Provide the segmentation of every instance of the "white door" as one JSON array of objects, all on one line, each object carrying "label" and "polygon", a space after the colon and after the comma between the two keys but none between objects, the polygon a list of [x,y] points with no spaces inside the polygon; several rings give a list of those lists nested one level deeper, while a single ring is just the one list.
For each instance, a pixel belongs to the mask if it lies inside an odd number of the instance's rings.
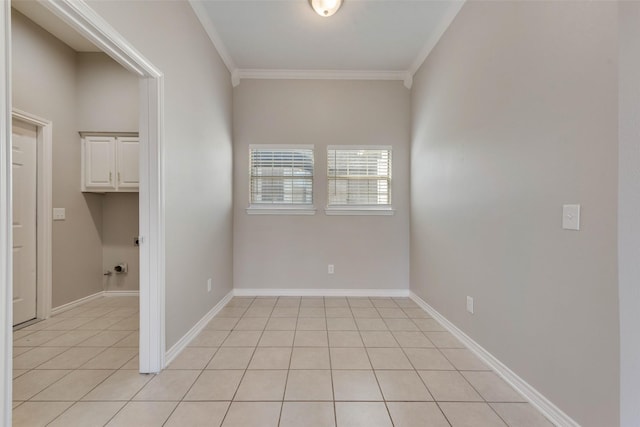
[{"label": "white door", "polygon": [[118,188],[125,191],[128,189],[135,190],[139,188],[139,137],[118,137],[118,161]]},{"label": "white door", "polygon": [[37,263],[36,258],[37,249],[36,226],[37,207],[36,203],[37,191],[37,127],[13,119],[12,149],[13,207],[13,321],[14,325],[36,318]]}]

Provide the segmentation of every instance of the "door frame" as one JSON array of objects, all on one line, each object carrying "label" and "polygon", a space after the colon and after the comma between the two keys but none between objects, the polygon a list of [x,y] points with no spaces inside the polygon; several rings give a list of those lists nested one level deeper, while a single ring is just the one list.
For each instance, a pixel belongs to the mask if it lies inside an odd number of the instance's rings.
[{"label": "door frame", "polygon": [[[105,53],[140,78],[139,132],[140,136],[140,232],[142,239],[140,246],[140,372],[146,373],[159,372],[165,365],[165,321],[164,180],[163,145],[164,135],[163,119],[164,111],[164,93],[163,74],[100,16],[82,0],[39,0],[39,2],[101,49]],[[3,1],[0,5],[0,96],[0,175],[2,182],[0,186],[0,311],[4,312],[0,317],[0,423],[11,427],[12,399],[12,270],[11,133],[12,106],[11,89],[11,1]]]},{"label": "door frame", "polygon": [[36,169],[37,176],[36,180],[37,184],[36,245],[37,274],[36,297],[36,319],[45,319],[51,316],[52,305],[52,181],[52,122],[29,113],[13,108],[12,113],[12,119],[21,121],[36,127],[37,164]]}]

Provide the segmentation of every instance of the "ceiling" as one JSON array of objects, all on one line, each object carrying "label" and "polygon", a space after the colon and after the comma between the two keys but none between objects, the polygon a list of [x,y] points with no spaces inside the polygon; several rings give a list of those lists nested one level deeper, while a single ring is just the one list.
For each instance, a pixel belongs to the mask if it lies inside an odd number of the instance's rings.
[{"label": "ceiling", "polygon": [[307,0],[193,0],[192,4],[200,3],[210,22],[237,68],[241,69],[405,71],[411,67],[427,42],[440,28],[450,9],[453,1],[439,0],[345,0],[341,9],[332,17],[326,18],[316,15]]},{"label": "ceiling", "polygon": [[[319,17],[313,10],[307,0],[189,0],[190,4],[232,75],[234,87],[244,78],[320,78],[404,80],[406,86],[410,88],[413,75],[446,30],[464,4],[464,0],[345,0],[340,10],[330,18]],[[100,52],[98,48],[36,1],[30,0],[12,0],[12,6],[43,28],[78,52]]]}]

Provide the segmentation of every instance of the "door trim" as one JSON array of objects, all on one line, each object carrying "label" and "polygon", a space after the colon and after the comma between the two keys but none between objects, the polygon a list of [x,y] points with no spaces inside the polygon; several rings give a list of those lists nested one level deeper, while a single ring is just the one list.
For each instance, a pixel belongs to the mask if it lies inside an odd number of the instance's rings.
[{"label": "door trim", "polygon": [[128,70],[140,77],[139,120],[140,150],[139,232],[142,239],[140,243],[140,342],[139,353],[141,373],[156,373],[164,368],[165,342],[165,309],[164,192],[163,141],[164,137],[163,116],[163,73],[143,56],[103,18],[82,0],[37,0],[44,6],[93,43],[109,56]]},{"label": "door trim", "polygon": [[12,192],[11,153],[11,69],[11,26],[10,1],[5,1],[0,4],[0,24],[3,29],[0,33],[0,59],[3,63],[0,69],[0,95],[2,99],[0,106],[0,271],[0,309],[3,313],[0,318],[0,424],[11,427],[12,403],[12,359],[13,355],[12,338],[13,309],[12,286],[12,215],[11,196]]},{"label": "door trim", "polygon": [[37,213],[36,226],[37,246],[36,255],[37,259],[36,314],[36,319],[45,319],[51,316],[52,302],[52,122],[26,112],[16,109],[12,109],[12,118],[33,125],[37,128],[36,138],[37,148]]}]

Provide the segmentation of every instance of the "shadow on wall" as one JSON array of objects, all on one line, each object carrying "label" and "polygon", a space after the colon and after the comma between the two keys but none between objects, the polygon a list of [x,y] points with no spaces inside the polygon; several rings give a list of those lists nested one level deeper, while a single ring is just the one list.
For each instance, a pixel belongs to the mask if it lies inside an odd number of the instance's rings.
[{"label": "shadow on wall", "polygon": [[103,219],[103,203],[101,194],[87,193],[81,193],[84,197],[86,205],[90,214],[96,232],[102,241]]}]

